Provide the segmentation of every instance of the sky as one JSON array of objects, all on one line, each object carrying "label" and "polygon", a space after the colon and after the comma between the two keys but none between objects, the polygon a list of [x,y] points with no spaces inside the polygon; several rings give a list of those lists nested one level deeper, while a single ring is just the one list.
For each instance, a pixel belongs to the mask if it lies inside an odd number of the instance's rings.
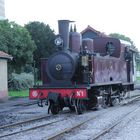
[{"label": "sky", "polygon": [[64,19],[75,21],[77,28],[78,32],[80,32],[86,28],[89,25],[95,29],[99,31],[103,32],[107,34],[113,33],[117,33],[122,34],[130,38],[134,43],[140,52],[140,30],[139,32],[140,25],[140,21],[139,17],[140,15],[140,11],[139,0],[5,0],[5,10],[6,18],[19,24],[22,25],[26,24],[31,21],[38,21],[46,23],[44,24],[49,24],[52,29],[54,29],[57,34],[58,29],[56,28],[58,27],[57,20]]}]

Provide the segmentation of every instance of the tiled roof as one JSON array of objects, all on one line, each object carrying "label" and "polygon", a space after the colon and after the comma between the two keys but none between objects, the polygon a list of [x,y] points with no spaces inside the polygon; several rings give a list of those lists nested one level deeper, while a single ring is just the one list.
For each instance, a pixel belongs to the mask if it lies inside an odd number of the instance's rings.
[{"label": "tiled roof", "polygon": [[97,33],[99,36],[106,37],[110,37],[105,34],[101,32],[96,30],[89,25],[88,24],[87,28],[86,28],[80,33],[82,34],[90,30],[93,32]]},{"label": "tiled roof", "polygon": [[7,59],[11,59],[14,58],[10,55],[2,51],[0,51],[0,58]]}]

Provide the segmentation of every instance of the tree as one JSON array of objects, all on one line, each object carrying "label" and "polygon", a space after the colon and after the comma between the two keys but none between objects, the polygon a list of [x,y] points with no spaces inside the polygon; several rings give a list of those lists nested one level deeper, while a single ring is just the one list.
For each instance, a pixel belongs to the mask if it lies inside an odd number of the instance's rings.
[{"label": "tree", "polygon": [[31,22],[26,25],[25,26],[30,33],[31,36],[35,43],[37,47],[37,48],[34,53],[34,58],[36,65],[36,66],[40,71],[40,58],[45,58],[47,57],[55,51],[54,42],[55,36],[54,32],[50,27],[50,26],[43,23],[42,22],[34,21],[35,22]]},{"label": "tree", "polygon": [[110,34],[109,35],[109,36],[123,40],[127,41],[131,43],[131,47],[136,48],[133,41],[128,37],[127,37],[124,35],[116,33],[112,33]]},{"label": "tree", "polygon": [[32,62],[33,60],[33,52],[36,48],[36,46],[33,40],[32,40],[30,35],[27,29],[19,25],[14,22],[10,22],[7,20],[3,20],[1,21],[0,22],[0,50],[5,52],[13,56],[13,61],[10,62],[8,66],[9,66],[9,71],[10,73],[14,72],[19,73],[23,72],[25,67],[27,64]]}]

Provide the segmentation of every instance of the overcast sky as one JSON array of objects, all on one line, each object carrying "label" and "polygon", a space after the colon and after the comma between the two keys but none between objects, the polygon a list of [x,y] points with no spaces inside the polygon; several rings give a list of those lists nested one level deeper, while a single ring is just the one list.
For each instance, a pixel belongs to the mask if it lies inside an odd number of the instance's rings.
[{"label": "overcast sky", "polygon": [[50,25],[52,29],[54,29],[57,33],[57,20],[62,19],[67,19],[76,21],[76,26],[77,24],[78,31],[82,31],[84,29],[89,25],[93,27],[95,29],[99,31],[104,32],[107,34],[112,33],[119,33],[129,37],[132,39],[139,50],[140,52],[140,5],[140,1],[138,0],[5,0],[6,16],[10,21],[14,21],[19,24],[22,25],[26,24],[30,21],[38,21],[43,22]]}]

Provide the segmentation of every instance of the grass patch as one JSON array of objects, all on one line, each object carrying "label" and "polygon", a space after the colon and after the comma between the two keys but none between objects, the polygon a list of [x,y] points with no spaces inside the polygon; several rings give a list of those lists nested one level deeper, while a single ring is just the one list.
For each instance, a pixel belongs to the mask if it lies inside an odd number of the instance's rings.
[{"label": "grass patch", "polygon": [[136,80],[140,81],[140,77],[136,77]]},{"label": "grass patch", "polygon": [[21,91],[9,91],[9,93],[8,93],[10,97],[29,97],[29,90],[23,90]]}]

